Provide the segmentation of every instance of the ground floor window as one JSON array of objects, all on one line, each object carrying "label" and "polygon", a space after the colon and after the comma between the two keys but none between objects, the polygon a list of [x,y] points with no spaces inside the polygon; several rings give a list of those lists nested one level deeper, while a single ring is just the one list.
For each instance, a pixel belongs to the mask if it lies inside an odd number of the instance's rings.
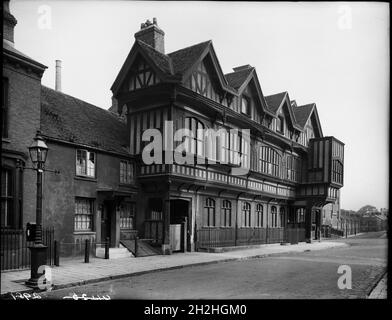
[{"label": "ground floor window", "polygon": [[75,207],[74,230],[77,231],[92,231],[93,229],[93,225],[94,203],[94,199],[84,198],[76,198],[75,201]]},{"label": "ground floor window", "polygon": [[280,227],[284,227],[285,217],[285,209],[286,208],[282,207],[280,209]]},{"label": "ground floor window", "polygon": [[215,206],[215,200],[211,198],[206,198],[205,207],[204,206],[206,221],[206,226],[211,227],[215,227],[216,225]]},{"label": "ground floor window", "polygon": [[135,208],[135,203],[123,203],[125,204],[120,205],[119,209],[120,213],[120,228],[123,229],[134,229]]},{"label": "ground floor window", "polygon": [[277,208],[274,206],[272,206],[271,209],[272,225],[270,226],[274,227],[277,227]]},{"label": "ground floor window", "polygon": [[251,225],[251,207],[250,203],[246,202],[243,202],[242,215],[242,226],[245,227],[250,227]]},{"label": "ground floor window", "polygon": [[223,200],[222,205],[222,223],[221,225],[225,227],[231,227],[231,220],[232,214],[231,216],[232,209],[231,202],[228,200]]},{"label": "ground floor window", "polygon": [[1,228],[8,228],[12,226],[12,223],[14,211],[14,206],[13,179],[12,170],[4,168],[2,168],[1,177]]},{"label": "ground floor window", "polygon": [[263,205],[259,203],[258,205],[257,203],[256,210],[256,226],[259,227],[263,227]]}]

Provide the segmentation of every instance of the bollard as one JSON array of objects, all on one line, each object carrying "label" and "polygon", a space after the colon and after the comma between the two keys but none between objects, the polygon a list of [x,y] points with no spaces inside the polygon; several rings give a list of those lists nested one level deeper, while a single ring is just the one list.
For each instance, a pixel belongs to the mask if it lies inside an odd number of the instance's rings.
[{"label": "bollard", "polygon": [[105,247],[105,259],[109,259],[109,237],[106,238]]},{"label": "bollard", "polygon": [[136,236],[135,239],[135,257],[137,257],[138,251],[138,236]]},{"label": "bollard", "polygon": [[89,263],[90,249],[90,241],[91,240],[87,239],[85,241],[85,257],[84,261],[85,263]]},{"label": "bollard", "polygon": [[59,243],[56,239],[54,242],[54,262],[55,266],[59,266],[59,258],[60,252],[59,247]]}]

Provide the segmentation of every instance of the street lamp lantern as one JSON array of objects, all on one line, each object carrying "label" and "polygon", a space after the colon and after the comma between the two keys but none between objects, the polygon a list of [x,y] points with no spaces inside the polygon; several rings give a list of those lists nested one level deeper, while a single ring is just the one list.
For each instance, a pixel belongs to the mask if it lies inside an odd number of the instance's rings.
[{"label": "street lamp lantern", "polygon": [[36,225],[33,245],[29,247],[31,254],[31,278],[25,283],[29,286],[35,288],[39,288],[39,281],[44,273],[43,268],[46,264],[46,260],[47,256],[46,251],[48,247],[43,244],[42,229],[42,177],[45,163],[48,151],[48,148],[43,139],[39,131],[38,130],[33,142],[29,148],[30,157],[37,174],[37,183],[36,206]]},{"label": "street lamp lantern", "polygon": [[48,148],[40,133],[38,131],[33,142],[29,148],[30,157],[33,164],[35,166],[39,169],[43,166],[46,161],[48,150]]}]

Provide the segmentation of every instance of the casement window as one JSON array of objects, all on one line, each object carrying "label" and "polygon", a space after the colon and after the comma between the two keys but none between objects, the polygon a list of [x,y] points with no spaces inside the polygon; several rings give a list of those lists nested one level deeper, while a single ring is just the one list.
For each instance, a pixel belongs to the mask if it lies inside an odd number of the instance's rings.
[{"label": "casement window", "polygon": [[343,184],[343,167],[342,163],[338,160],[333,160],[332,163],[332,180],[340,184]]},{"label": "casement window", "polygon": [[287,158],[287,179],[290,180],[295,181],[299,181],[300,173],[300,162],[298,158],[291,155],[288,155]]},{"label": "casement window", "polygon": [[271,209],[271,214],[272,222],[271,227],[277,227],[277,208],[274,206],[272,206]]},{"label": "casement window", "polygon": [[8,169],[2,168],[1,175],[1,228],[7,228],[12,227],[14,209],[13,174],[12,170]]},{"label": "casement window", "polygon": [[282,116],[278,116],[276,120],[276,130],[281,133],[284,133],[284,117]]},{"label": "casement window", "polygon": [[226,227],[231,227],[232,223],[231,222],[232,212],[232,208],[231,201],[227,200],[223,200],[222,203],[221,214],[222,212],[221,226]]},{"label": "casement window", "polygon": [[191,117],[187,117],[185,120],[185,129],[188,129],[193,134],[185,137],[186,144],[186,148],[187,152],[197,156],[204,157],[205,153],[204,146],[204,124],[196,118]]},{"label": "casement window", "polygon": [[241,99],[241,113],[242,113],[249,116],[250,114],[250,99],[246,96],[243,95]]},{"label": "casement window", "polygon": [[259,203],[256,206],[256,226],[259,227],[263,227],[263,205]]},{"label": "casement window", "polygon": [[119,206],[120,216],[120,229],[134,229],[135,209],[135,203],[124,203]]},{"label": "casement window", "polygon": [[259,163],[259,168],[260,172],[271,175],[279,177],[280,176],[281,158],[277,151],[271,148],[272,147],[263,146],[260,148]]},{"label": "casement window", "polygon": [[242,226],[245,227],[250,227],[251,225],[251,206],[249,202],[243,202],[242,211]]},{"label": "casement window", "polygon": [[84,198],[76,198],[75,201],[75,206],[74,227],[74,231],[93,231],[93,227],[94,205],[94,199]]},{"label": "casement window", "polygon": [[120,183],[125,184],[129,184],[133,182],[134,176],[134,165],[130,161],[122,160],[120,162]]},{"label": "casement window", "polygon": [[206,198],[205,203],[204,211],[205,215],[206,226],[209,227],[215,227],[216,225],[216,217],[215,204],[215,200],[211,198]]},{"label": "casement window", "polygon": [[9,86],[9,82],[7,78],[3,77],[3,91],[2,110],[2,138],[8,138],[8,124],[9,126],[8,119],[8,110],[9,106],[8,99]]},{"label": "casement window", "polygon": [[280,217],[280,227],[284,228],[282,227],[284,227],[285,217],[285,208],[283,207],[281,207],[279,211]]},{"label": "casement window", "polygon": [[96,154],[94,152],[90,152],[86,150],[81,149],[77,149],[76,152],[76,175],[81,176],[91,177],[94,178],[95,176]]}]

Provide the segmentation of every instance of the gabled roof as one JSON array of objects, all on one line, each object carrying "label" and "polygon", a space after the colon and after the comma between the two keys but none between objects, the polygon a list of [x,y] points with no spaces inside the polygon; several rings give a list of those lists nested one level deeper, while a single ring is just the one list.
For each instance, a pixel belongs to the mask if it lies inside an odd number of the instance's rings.
[{"label": "gabled roof", "polygon": [[313,114],[317,125],[316,128],[319,132],[319,134],[322,138],[323,135],[321,126],[315,102],[310,104],[308,104],[301,106],[293,107],[293,109],[296,121],[300,126],[303,130],[307,122],[312,115]]},{"label": "gabled roof", "polygon": [[311,104],[309,104],[301,106],[294,107],[293,109],[296,121],[303,129],[310,116],[312,112],[314,107],[314,103]]},{"label": "gabled roof", "polygon": [[265,97],[269,110],[275,114],[276,114],[282,104],[285,99],[287,92],[285,92],[287,91],[283,92],[267,96],[265,96]]},{"label": "gabled roof", "polygon": [[127,127],[125,122],[116,114],[50,88],[41,85],[41,131],[44,136],[67,142],[84,145],[111,152],[127,154]]},{"label": "gabled roof", "polygon": [[276,116],[281,108],[286,104],[292,126],[297,129],[300,130],[303,128],[297,123],[293,109],[292,103],[290,100],[289,95],[287,91],[286,91],[271,95],[265,97],[269,110]]},{"label": "gabled roof", "polygon": [[246,69],[241,70],[237,71],[233,71],[235,72],[225,74],[225,76],[230,86],[237,90],[243,85],[251,74],[253,72],[254,68],[248,68]]},{"label": "gabled roof", "polygon": [[140,40],[135,40],[138,44],[154,63],[157,67],[165,73],[169,74],[173,74],[173,69],[171,59],[166,55],[154,49],[154,48]]},{"label": "gabled roof", "polygon": [[194,45],[178,50],[168,54],[173,64],[174,74],[182,75],[195,64],[203,53],[207,48],[211,42],[211,40]]}]

